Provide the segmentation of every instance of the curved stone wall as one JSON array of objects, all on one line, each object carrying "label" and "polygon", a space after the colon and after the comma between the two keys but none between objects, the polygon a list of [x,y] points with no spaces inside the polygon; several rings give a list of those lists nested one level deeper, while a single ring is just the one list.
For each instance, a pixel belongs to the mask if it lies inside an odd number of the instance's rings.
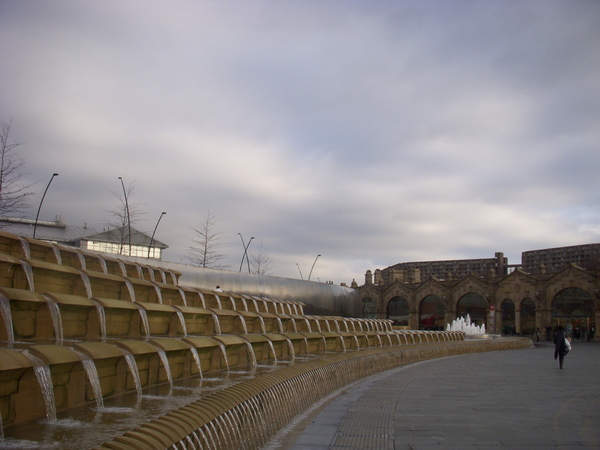
[{"label": "curved stone wall", "polygon": [[[249,449],[312,401],[361,377],[416,358],[435,357],[448,348],[474,349],[485,344],[492,349],[497,343],[455,345],[465,337],[461,332],[394,331],[389,320],[306,314],[301,289],[294,300],[254,295],[232,289],[224,292],[184,283],[186,277],[172,267],[157,267],[141,262],[11,235],[0,231],[0,430],[7,436],[2,444],[35,448],[68,448],[88,449],[105,441],[104,448],[199,448],[235,448],[242,440]],[[304,394],[283,400],[290,389]],[[419,348],[417,357],[408,351]],[[110,416],[121,414],[118,421]]]},{"label": "curved stone wall", "polygon": [[467,353],[531,347],[531,339],[479,340],[424,344],[390,350],[382,348],[330,356],[296,365],[246,381],[188,405],[141,426],[96,449],[164,449],[173,447],[179,449],[217,449],[260,448],[282,427],[317,401],[353,382],[382,371],[401,365],[424,360]]}]

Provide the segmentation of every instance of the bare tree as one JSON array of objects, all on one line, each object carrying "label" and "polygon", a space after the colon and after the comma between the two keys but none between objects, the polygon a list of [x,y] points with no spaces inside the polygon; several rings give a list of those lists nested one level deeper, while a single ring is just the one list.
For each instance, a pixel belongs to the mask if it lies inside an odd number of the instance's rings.
[{"label": "bare tree", "polygon": [[272,269],[272,263],[269,256],[268,251],[264,247],[262,241],[261,242],[259,250],[257,254],[251,253],[252,261],[251,265],[254,273],[260,275],[267,275]]},{"label": "bare tree", "polygon": [[189,247],[189,254],[188,259],[195,265],[200,267],[218,269],[224,269],[228,267],[219,262],[225,257],[220,251],[222,234],[214,231],[214,227],[216,222],[216,218],[210,209],[209,209],[202,222],[193,228],[194,236],[191,240],[194,244]]},{"label": "bare tree", "polygon": [[113,191],[109,190],[110,194],[117,199],[118,203],[113,209],[107,211],[111,216],[108,226],[113,229],[114,236],[120,245],[118,254],[129,254],[129,228],[135,224],[144,214],[141,203],[132,203],[132,199],[134,191],[134,181],[122,190]]},{"label": "bare tree", "polygon": [[22,180],[24,176],[23,170],[25,166],[25,157],[17,155],[21,142],[13,140],[11,136],[12,118],[7,122],[2,121],[0,131],[0,215],[7,216],[21,212],[28,207],[28,198],[33,194],[30,190],[32,184],[23,184]]}]

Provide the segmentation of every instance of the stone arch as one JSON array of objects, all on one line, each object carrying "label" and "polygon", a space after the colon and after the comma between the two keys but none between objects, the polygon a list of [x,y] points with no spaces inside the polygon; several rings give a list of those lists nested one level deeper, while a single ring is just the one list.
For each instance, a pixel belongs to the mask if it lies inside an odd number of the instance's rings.
[{"label": "stone arch", "polygon": [[593,277],[582,270],[573,267],[569,267],[550,279],[546,293],[547,306],[551,308],[555,297],[562,291],[569,288],[577,287],[587,292],[590,297],[593,297],[592,293],[597,289],[596,281]]},{"label": "stone arch", "polygon": [[374,319],[378,318],[377,300],[370,297],[365,297],[362,301],[362,317],[365,318]]},{"label": "stone arch", "polygon": [[537,310],[535,301],[531,297],[527,297],[522,300],[520,306],[520,316],[521,334],[528,335],[534,335],[536,327],[536,314]]},{"label": "stone arch", "polygon": [[435,294],[430,294],[423,298],[419,305],[419,329],[443,330],[445,325],[445,305],[443,299],[439,296]]},{"label": "stone arch", "polygon": [[488,303],[482,295],[474,292],[469,292],[464,295],[458,300],[457,307],[457,317],[465,317],[469,315],[472,323],[479,326],[485,324],[488,329],[487,317]]},{"label": "stone arch", "polygon": [[563,326],[568,334],[572,335],[574,339],[589,340],[593,338],[592,328],[595,332],[595,310],[594,299],[584,289],[577,287],[569,287],[562,290],[556,294],[552,301],[552,327]]},{"label": "stone arch", "polygon": [[391,299],[388,303],[387,308],[387,318],[394,321],[394,325],[401,326],[409,326],[409,319],[410,309],[409,305],[408,300],[400,296],[396,296]]},{"label": "stone arch", "polygon": [[502,334],[508,335],[512,334],[516,334],[515,307],[514,301],[509,298],[507,298],[502,301],[501,308],[502,317],[501,315],[502,324],[501,329]]}]

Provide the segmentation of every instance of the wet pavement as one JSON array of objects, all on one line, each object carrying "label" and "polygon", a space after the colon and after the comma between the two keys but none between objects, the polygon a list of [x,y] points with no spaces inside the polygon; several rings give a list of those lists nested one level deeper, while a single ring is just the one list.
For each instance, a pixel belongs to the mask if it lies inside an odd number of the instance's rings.
[{"label": "wet pavement", "polygon": [[353,449],[401,450],[456,449],[490,449],[500,447],[515,449],[548,448],[553,449],[600,449],[600,343],[573,343],[573,349],[566,357],[563,371],[553,357],[553,344],[542,342],[531,349],[498,351],[457,356],[421,362],[383,372],[363,380],[342,393],[287,432],[278,448],[298,450]]}]

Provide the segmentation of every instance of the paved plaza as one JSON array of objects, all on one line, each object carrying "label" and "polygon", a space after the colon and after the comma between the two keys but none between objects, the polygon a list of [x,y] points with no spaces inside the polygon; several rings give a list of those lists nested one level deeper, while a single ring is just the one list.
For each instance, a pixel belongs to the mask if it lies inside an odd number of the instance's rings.
[{"label": "paved plaza", "polygon": [[353,449],[401,450],[452,449],[488,449],[496,447],[515,449],[545,448],[556,449],[600,449],[600,343],[575,343],[565,360],[564,370],[560,370],[553,356],[553,345],[543,342],[533,348],[470,354],[422,362],[390,370],[363,380],[341,394],[287,433],[277,448],[298,450]]}]

